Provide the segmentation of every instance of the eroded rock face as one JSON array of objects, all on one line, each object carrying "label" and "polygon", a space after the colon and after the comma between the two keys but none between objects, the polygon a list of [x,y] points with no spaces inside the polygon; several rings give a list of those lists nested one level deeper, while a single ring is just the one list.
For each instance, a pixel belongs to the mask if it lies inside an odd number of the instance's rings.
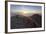
[{"label": "eroded rock face", "polygon": [[42,23],[41,25],[41,17],[42,19],[41,15],[37,14],[34,14],[34,15],[28,17],[24,16],[16,15],[17,16],[12,16],[11,19],[11,29],[20,28],[34,28],[41,27]]}]

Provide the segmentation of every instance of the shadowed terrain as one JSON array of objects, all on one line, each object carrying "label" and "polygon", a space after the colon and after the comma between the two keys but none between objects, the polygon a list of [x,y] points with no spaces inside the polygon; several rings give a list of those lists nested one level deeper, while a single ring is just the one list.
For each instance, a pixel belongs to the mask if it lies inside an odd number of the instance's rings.
[{"label": "shadowed terrain", "polygon": [[22,28],[37,28],[42,27],[42,23],[41,19],[42,21],[41,17],[42,19],[41,15],[37,14],[34,14],[34,15],[26,17],[27,16],[18,15],[12,16],[11,19],[11,29]]}]

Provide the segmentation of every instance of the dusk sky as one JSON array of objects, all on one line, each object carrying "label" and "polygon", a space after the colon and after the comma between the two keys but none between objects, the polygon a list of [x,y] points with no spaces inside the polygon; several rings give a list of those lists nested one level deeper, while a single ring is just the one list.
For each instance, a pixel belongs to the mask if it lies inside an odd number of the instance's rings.
[{"label": "dusk sky", "polygon": [[37,6],[25,5],[12,5],[10,6],[11,12],[15,13],[19,12],[25,14],[27,14],[38,13],[38,14],[41,13],[42,7],[41,6]]}]

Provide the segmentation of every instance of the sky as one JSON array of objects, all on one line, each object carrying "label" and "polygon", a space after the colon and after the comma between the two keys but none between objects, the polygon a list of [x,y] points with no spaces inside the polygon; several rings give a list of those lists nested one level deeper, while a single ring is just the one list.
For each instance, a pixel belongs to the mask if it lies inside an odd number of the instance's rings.
[{"label": "sky", "polygon": [[39,13],[37,14],[41,13],[42,7],[41,6],[37,6],[25,5],[15,5],[11,4],[10,9],[12,13],[17,13],[25,15],[30,14]]}]

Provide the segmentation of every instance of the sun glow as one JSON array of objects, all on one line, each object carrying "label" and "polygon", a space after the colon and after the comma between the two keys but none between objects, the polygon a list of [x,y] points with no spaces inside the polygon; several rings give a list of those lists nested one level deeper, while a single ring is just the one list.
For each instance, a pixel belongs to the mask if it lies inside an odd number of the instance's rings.
[{"label": "sun glow", "polygon": [[26,16],[27,16],[28,12],[29,11],[22,10],[21,13],[21,15]]},{"label": "sun glow", "polygon": [[24,14],[27,14],[29,12],[23,11]]},{"label": "sun glow", "polygon": [[23,11],[20,12],[25,15],[28,14],[28,11],[23,10]]}]

